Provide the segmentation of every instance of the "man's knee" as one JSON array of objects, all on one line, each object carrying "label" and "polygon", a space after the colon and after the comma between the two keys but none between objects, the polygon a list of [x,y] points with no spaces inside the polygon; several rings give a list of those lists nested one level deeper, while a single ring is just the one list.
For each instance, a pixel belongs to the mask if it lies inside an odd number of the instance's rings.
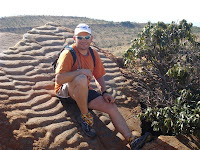
[{"label": "man's knee", "polygon": [[113,111],[117,111],[118,109],[116,104],[114,103],[112,104],[110,104],[110,110]]},{"label": "man's knee", "polygon": [[111,104],[110,102],[108,105],[107,103],[106,109],[106,113],[110,114],[109,115],[117,112],[118,110],[117,105],[114,103]]}]

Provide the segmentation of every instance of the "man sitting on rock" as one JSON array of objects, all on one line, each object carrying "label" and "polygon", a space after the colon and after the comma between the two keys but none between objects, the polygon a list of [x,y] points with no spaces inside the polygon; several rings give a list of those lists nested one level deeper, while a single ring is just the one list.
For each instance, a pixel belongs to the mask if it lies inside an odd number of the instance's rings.
[{"label": "man sitting on rock", "polygon": [[[89,26],[85,24],[79,24],[75,29],[73,39],[75,43],[71,46],[75,52],[76,57],[76,61],[73,65],[73,57],[69,49],[64,50],[61,54],[57,62],[56,73],[55,91],[59,97],[65,91],[64,95],[68,94],[74,100],[75,100],[81,113],[80,117],[81,123],[82,128],[86,135],[92,137],[96,137],[96,132],[92,127],[94,122],[92,114],[90,113],[88,109],[96,110],[107,113],[110,117],[112,122],[115,127],[125,138],[129,142],[132,149],[138,149],[144,145],[144,143],[148,141],[151,136],[150,133],[146,133],[146,134],[138,138],[133,135],[132,134],[127,125],[126,122],[120,113],[115,103],[115,99],[106,91],[106,85],[104,80],[105,70],[99,55],[97,51],[93,50],[95,61],[93,60],[91,52],[89,48],[93,38],[91,34],[91,30]],[[90,88],[90,80],[94,77],[99,84],[101,94]]]}]

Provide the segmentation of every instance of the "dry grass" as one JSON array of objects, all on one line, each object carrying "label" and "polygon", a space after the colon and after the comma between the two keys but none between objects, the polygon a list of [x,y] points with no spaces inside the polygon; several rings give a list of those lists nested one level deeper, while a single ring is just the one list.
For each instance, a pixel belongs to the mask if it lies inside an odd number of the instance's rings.
[{"label": "dry grass", "polygon": [[129,48],[130,48],[130,44],[126,45],[118,46],[107,48],[103,48],[103,50],[107,50],[117,57],[122,57],[123,53]]},{"label": "dry grass", "polygon": [[[103,50],[108,50],[116,56],[118,57],[122,57],[123,52],[128,49],[130,45],[130,41],[136,38],[138,33],[140,32],[145,25],[145,24],[130,22],[115,22],[93,19],[92,19],[84,17],[76,17],[54,16],[19,16],[17,17],[10,17],[0,18],[0,32],[7,32],[14,33],[23,34],[35,27],[44,25],[48,22],[54,22],[63,26],[73,29],[77,26],[76,25],[82,22],[86,23],[90,25],[92,29],[92,33],[94,37],[94,43],[99,47],[105,49]],[[196,27],[193,27],[193,32],[197,35],[197,39],[200,43],[200,28]],[[9,45],[12,46],[14,45]]]},{"label": "dry grass", "polygon": [[74,17],[54,16],[20,16],[16,17],[12,17],[0,18],[0,32],[7,32],[14,33],[23,34],[35,27],[44,25],[48,22],[54,22],[63,26],[73,29],[75,28],[78,23],[84,22],[90,25],[92,29],[92,33],[94,37],[94,41],[97,46],[104,49],[109,50],[118,56],[120,56],[121,55],[123,51],[127,49],[127,45],[129,45],[131,40],[135,38],[140,30],[143,28],[144,24],[141,24],[128,22],[128,26],[125,22],[112,22],[101,20],[91,19],[83,17]]}]

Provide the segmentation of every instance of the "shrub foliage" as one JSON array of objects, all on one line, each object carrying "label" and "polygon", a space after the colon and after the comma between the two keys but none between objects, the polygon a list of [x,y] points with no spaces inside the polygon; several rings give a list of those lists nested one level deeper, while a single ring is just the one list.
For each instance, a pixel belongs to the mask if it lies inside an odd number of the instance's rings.
[{"label": "shrub foliage", "polygon": [[[146,25],[141,33],[139,33],[138,38],[132,41],[132,45],[124,54],[124,63],[131,71],[137,73],[141,80],[148,79],[148,81],[143,88],[150,89],[142,101],[151,107],[147,108],[146,112],[140,115],[141,119],[150,122],[155,131],[160,131],[164,134],[176,134],[185,133],[183,134],[197,133],[200,129],[200,78],[199,68],[200,64],[200,55],[199,44],[191,30],[192,24],[187,22],[186,20],[182,20],[177,24],[173,22],[170,24],[166,24],[162,22],[153,25],[150,22]],[[152,107],[155,102],[155,100],[157,105]],[[135,68],[140,68],[140,71],[139,71]],[[148,99],[148,103],[144,101]]]}]

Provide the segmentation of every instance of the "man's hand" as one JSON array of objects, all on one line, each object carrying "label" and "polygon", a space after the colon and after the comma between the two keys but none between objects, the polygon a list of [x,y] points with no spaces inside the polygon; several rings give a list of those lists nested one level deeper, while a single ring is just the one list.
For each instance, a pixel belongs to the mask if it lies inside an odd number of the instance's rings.
[{"label": "man's hand", "polygon": [[79,69],[80,73],[86,75],[89,81],[91,80],[93,76],[91,71],[88,69]]},{"label": "man's hand", "polygon": [[104,100],[108,103],[114,103],[115,101],[115,100],[110,94],[106,93],[104,93],[103,96]]}]

